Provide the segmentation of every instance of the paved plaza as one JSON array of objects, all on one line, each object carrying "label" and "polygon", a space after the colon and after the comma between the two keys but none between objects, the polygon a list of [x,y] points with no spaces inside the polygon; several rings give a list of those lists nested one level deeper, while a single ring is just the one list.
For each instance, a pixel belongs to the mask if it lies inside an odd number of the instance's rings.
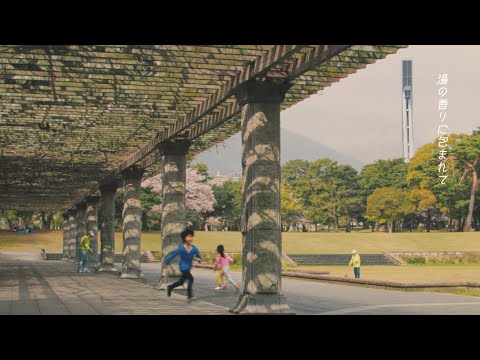
[{"label": "paved plaza", "polygon": [[164,291],[157,291],[143,283],[132,280],[121,279],[114,275],[105,273],[98,274],[92,273],[77,273],[75,265],[69,262],[42,260],[39,254],[17,253],[8,253],[0,252],[0,314],[31,315],[41,314],[48,315],[118,315],[125,314],[129,315],[166,314],[176,315],[209,314],[227,314],[224,307],[200,301],[188,304],[185,296],[174,294],[169,300]]},{"label": "paved plaza", "polygon": [[[189,304],[181,290],[168,299],[164,291],[157,291],[153,289],[159,279],[160,263],[141,264],[147,284],[133,280],[121,279],[112,274],[83,274],[77,273],[75,265],[71,262],[42,260],[40,254],[20,252],[0,252],[0,314],[32,314],[116,315],[127,314],[136,315],[157,314],[186,315],[229,314],[228,309],[235,305],[238,295],[231,288],[224,291],[214,291],[216,275],[211,270],[194,268],[192,272],[195,278],[194,289],[199,300]],[[384,290],[352,286],[327,284],[315,281],[283,278],[283,292],[287,297],[290,306],[298,315],[307,314],[331,315],[339,314],[480,314],[480,298],[476,297],[422,292],[408,292]],[[241,273],[234,273],[233,278],[240,283]]]}]

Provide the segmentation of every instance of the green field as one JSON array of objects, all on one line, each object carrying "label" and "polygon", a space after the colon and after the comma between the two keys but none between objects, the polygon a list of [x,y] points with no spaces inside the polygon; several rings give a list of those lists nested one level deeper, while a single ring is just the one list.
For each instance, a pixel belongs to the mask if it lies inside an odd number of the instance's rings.
[{"label": "green field", "polygon": [[[385,251],[430,251],[439,250],[476,251],[480,250],[480,233],[450,233],[446,232],[398,233],[391,234],[364,232],[348,233],[283,233],[283,246],[287,253],[350,253],[353,248],[357,249],[360,253],[379,253]],[[389,280],[400,282],[438,281],[444,282],[455,281],[480,281],[480,264],[473,264],[465,265],[417,265],[395,266],[362,266],[360,275],[365,279]],[[16,234],[12,232],[0,232],[0,250],[39,251],[43,248],[48,252],[62,252],[62,231],[49,231],[30,234]],[[203,252],[214,251],[218,244],[223,244],[228,252],[241,252],[241,235],[237,232],[208,232],[198,231],[194,242]],[[149,250],[160,250],[161,244],[161,236],[159,232],[144,232],[142,236],[142,251]],[[353,270],[343,266],[299,266],[294,269],[307,269],[321,271],[329,271],[332,275],[343,276],[347,273],[349,277],[353,277]],[[461,294],[480,296],[480,290],[451,290],[444,291]],[[121,254],[122,246],[122,235],[119,231],[116,235],[116,252]],[[240,270],[240,266],[234,266],[234,270]]]},{"label": "green field", "polygon": [[[395,233],[391,234],[381,232],[377,233],[366,232],[340,233],[323,233],[283,233],[283,249],[289,254],[298,253],[350,253],[352,249],[356,249],[360,254],[402,251],[480,251],[480,232],[474,232],[464,233],[436,232]],[[57,231],[37,232],[32,234],[20,234],[0,231],[0,250],[27,250],[38,251],[43,248],[50,252],[61,252],[63,231]],[[211,232],[197,231],[194,242],[201,251],[215,251],[217,244],[223,244],[228,252],[241,252],[241,236],[239,232]],[[160,232],[143,232],[142,237],[141,251],[150,250],[161,250],[161,237]],[[122,235],[119,231],[116,235],[116,242],[115,249],[120,254],[122,250]]]},{"label": "green field", "polygon": [[[466,281],[475,282],[480,282],[480,264],[462,265],[416,265],[394,266],[365,266],[361,267],[361,278],[408,283],[419,282],[462,282]],[[350,278],[354,278],[353,269],[346,266],[298,266],[290,269],[303,270],[327,271],[334,276],[344,277],[346,273]]]}]

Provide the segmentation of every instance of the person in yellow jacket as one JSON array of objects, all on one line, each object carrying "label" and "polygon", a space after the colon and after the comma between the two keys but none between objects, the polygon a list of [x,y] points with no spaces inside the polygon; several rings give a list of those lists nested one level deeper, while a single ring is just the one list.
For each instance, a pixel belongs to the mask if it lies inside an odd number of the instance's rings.
[{"label": "person in yellow jacket", "polygon": [[94,235],[94,231],[90,231],[87,235],[83,236],[80,241],[80,259],[78,272],[83,272],[87,273],[91,271],[89,270],[88,269],[88,253],[92,253],[93,255],[93,252],[90,246],[91,239]]},{"label": "person in yellow jacket", "polygon": [[360,256],[355,249],[352,252],[352,256],[349,265],[349,267],[353,265],[355,278],[360,278],[360,262],[361,264]]}]

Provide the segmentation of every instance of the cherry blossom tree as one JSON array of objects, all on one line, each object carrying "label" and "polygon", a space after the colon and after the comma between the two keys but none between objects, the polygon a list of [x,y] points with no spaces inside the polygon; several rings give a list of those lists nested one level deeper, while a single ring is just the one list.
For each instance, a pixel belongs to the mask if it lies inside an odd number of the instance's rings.
[{"label": "cherry blossom tree", "polygon": [[[190,219],[192,216],[204,224],[206,215],[213,211],[216,200],[214,194],[210,185],[204,182],[204,177],[191,168],[187,168],[186,175],[186,207]],[[162,193],[162,178],[160,173],[142,182],[142,188],[150,187],[155,192],[161,195]],[[156,205],[152,207],[151,211],[161,213],[162,207],[161,205]]]}]

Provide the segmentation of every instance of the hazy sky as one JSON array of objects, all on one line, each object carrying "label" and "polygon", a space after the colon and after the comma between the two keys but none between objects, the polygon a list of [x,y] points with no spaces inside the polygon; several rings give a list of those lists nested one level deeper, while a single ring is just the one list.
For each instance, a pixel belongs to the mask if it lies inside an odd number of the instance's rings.
[{"label": "hazy sky", "polygon": [[439,73],[449,73],[448,93],[445,97],[448,101],[447,118],[444,123],[449,124],[449,132],[462,132],[469,133],[480,125],[480,110],[476,109],[480,102],[480,46],[441,46],[415,45],[401,50],[383,60],[376,62],[323,90],[320,94],[314,95],[290,108],[282,113],[282,127],[310,138],[366,163],[383,158],[402,157],[401,108],[401,62],[404,58],[413,60],[413,106],[414,138],[415,148],[435,139],[439,121],[437,106],[437,77]]}]

